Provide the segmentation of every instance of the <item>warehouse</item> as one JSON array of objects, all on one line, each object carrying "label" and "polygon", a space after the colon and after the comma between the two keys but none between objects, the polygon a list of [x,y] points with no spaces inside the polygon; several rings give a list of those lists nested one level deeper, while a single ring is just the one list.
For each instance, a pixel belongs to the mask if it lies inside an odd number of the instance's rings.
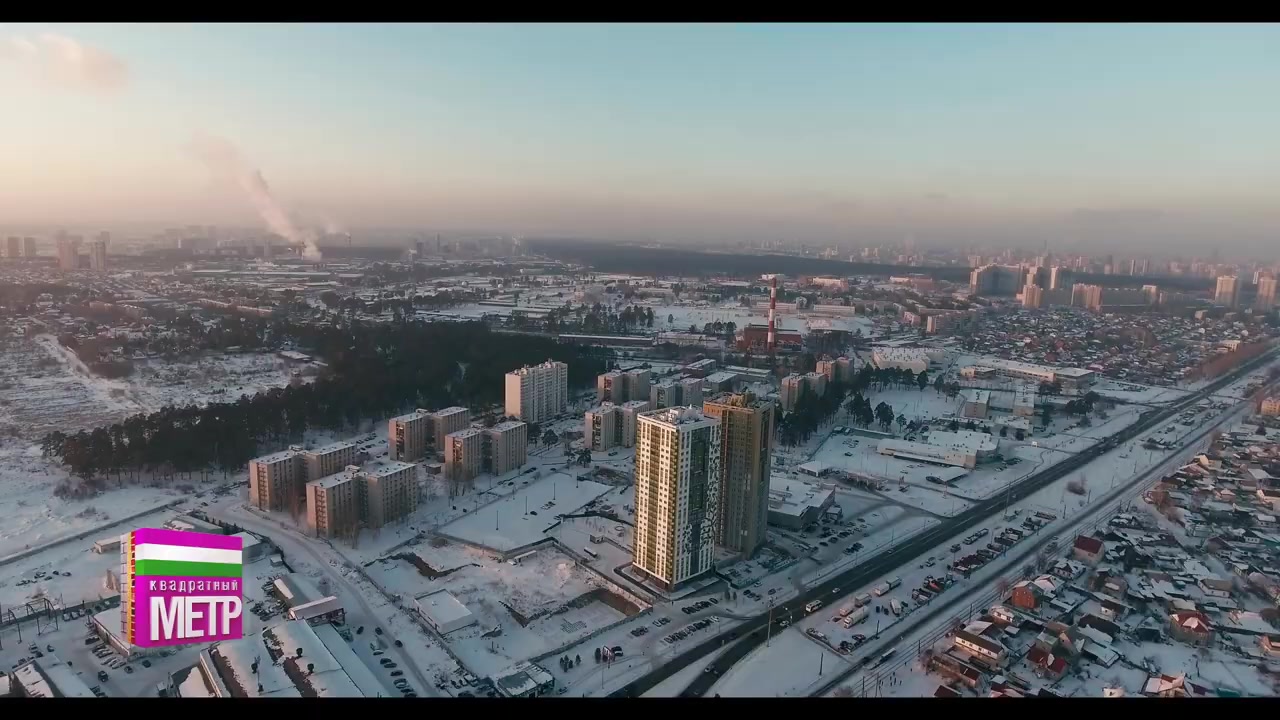
[{"label": "warehouse", "polygon": [[466,606],[446,590],[439,590],[416,598],[415,601],[419,614],[441,634],[444,635],[477,623],[478,621]]}]

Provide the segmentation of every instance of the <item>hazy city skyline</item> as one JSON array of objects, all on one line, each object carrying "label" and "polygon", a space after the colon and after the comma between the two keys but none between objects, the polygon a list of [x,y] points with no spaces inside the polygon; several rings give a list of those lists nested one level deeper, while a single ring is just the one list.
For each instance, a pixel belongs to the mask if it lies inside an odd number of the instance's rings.
[{"label": "hazy city skyline", "polygon": [[[0,132],[14,140],[0,148],[0,214],[8,224],[206,223],[272,226],[281,212],[301,230],[375,225],[479,227],[515,233],[653,237],[666,242],[782,238],[820,242],[883,241],[912,236],[920,245],[1002,242],[1073,249],[1260,252],[1273,244],[1280,228],[1276,204],[1279,103],[1266,89],[1280,82],[1280,34],[1275,26],[914,25],[570,26],[277,25],[47,26],[0,25],[0,84],[13,110],[0,117]],[[209,164],[209,138],[240,157],[231,175]],[[274,208],[260,205],[263,190],[277,202]]]}]

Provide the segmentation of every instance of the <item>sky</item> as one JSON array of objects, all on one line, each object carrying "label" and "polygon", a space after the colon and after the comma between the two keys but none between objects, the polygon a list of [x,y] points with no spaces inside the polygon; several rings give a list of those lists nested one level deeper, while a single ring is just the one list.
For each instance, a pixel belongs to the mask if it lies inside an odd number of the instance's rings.
[{"label": "sky", "polygon": [[9,25],[0,25],[0,224],[110,225],[120,223],[267,225],[251,193],[192,149],[209,137],[235,150],[240,167],[257,171],[274,199],[302,225],[338,227],[472,227],[523,235],[556,234],[697,242],[772,239],[830,242],[1004,243],[1053,246],[1232,247],[1264,252],[1280,235],[1280,25],[363,25]]}]

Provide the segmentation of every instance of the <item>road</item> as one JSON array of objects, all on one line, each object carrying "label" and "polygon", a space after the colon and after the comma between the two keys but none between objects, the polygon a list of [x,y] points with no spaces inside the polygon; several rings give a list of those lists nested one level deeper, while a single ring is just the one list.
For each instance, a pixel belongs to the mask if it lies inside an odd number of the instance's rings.
[{"label": "road", "polygon": [[[1208,444],[1207,438],[1214,432],[1241,419],[1250,402],[1245,400],[1237,408],[1223,413],[1191,436],[1182,440],[1182,451],[1166,457],[1130,480],[1108,491],[1106,499],[1089,505],[1072,518],[1070,525],[1045,534],[1039,543],[1019,547],[1019,554],[1004,559],[1003,568],[1015,571],[1041,553],[1052,533],[1068,539],[1110,517],[1152,483],[1185,463]],[[910,626],[891,638],[885,638],[876,643],[874,652],[868,647],[868,656],[872,658],[888,648],[898,648],[909,637],[921,634],[922,625],[966,606],[986,607],[986,602],[996,600],[998,595],[993,588],[979,584],[949,598],[945,604],[931,603],[926,613]],[[850,666],[838,672],[810,695],[822,696],[855,675],[865,665],[859,664]],[[916,653],[903,653],[888,665],[878,668],[875,672],[880,677],[902,665],[914,661]],[[949,628],[934,628],[930,634],[939,636]]]},{"label": "road", "polygon": [[[1100,456],[1150,430],[1255,370],[1259,366],[1275,360],[1276,351],[1264,354],[1181,400],[1163,409],[1144,412],[1137,423],[1050,468],[1027,478],[1009,490],[979,503],[955,517],[924,532],[878,556],[825,581],[774,610],[772,620],[768,613],[758,615],[735,630],[732,636],[745,637],[711,664],[712,672],[703,673],[682,693],[682,697],[700,697],[737,661],[766,640],[766,629],[772,621],[774,633],[781,629],[779,623],[788,621],[787,614],[801,612],[805,604],[816,598],[828,603],[895,570],[909,559],[916,557],[1002,512],[1004,508],[1079,470]],[[705,657],[720,646],[717,641],[705,641],[645,676],[613,693],[613,697],[638,697],[662,680]]]},{"label": "road", "polygon": [[[242,508],[234,507],[216,508],[221,519],[267,537],[295,558],[300,554],[311,560],[313,565],[327,576],[333,589],[343,591],[343,596],[356,602],[359,609],[347,607],[347,624],[352,627],[363,625],[374,627],[385,625],[367,601],[361,589],[353,585],[333,563],[332,559],[324,556],[315,546],[313,541],[295,536],[294,532],[261,518]],[[440,696],[434,684],[417,666],[410,655],[390,645],[386,651],[412,673],[416,681],[415,691],[421,696]],[[391,691],[388,686],[387,696],[393,697],[399,694]]]}]

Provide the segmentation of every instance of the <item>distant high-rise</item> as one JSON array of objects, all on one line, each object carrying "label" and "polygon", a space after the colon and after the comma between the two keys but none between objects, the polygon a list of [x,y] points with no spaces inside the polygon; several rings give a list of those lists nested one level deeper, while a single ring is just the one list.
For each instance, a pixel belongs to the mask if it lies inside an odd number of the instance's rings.
[{"label": "distant high-rise", "polygon": [[29,258],[37,256],[37,245],[35,237],[23,237],[22,256]]},{"label": "distant high-rise", "polygon": [[6,258],[16,258],[21,256],[21,238],[17,236],[9,236],[7,239],[6,254]]},{"label": "distant high-rise", "polygon": [[1039,286],[1028,283],[1023,290],[1023,307],[1037,309],[1042,307],[1043,299],[1043,290]]},{"label": "distant high-rise", "polygon": [[56,243],[58,263],[59,269],[63,271],[72,271],[78,269],[79,265],[78,243],[76,238],[69,236],[63,231],[58,231],[56,238]]},{"label": "distant high-rise", "polygon": [[526,422],[542,422],[567,411],[568,400],[567,363],[549,360],[541,364],[531,367],[524,367],[505,374],[505,412]]},{"label": "distant high-rise", "polygon": [[1053,290],[1057,290],[1062,288],[1064,284],[1064,274],[1066,270],[1059,266],[1050,267],[1049,278],[1049,285],[1048,289]]},{"label": "distant high-rise", "polygon": [[108,270],[107,249],[108,241],[100,237],[91,244],[90,249],[90,268],[95,271],[102,272]]},{"label": "distant high-rise", "polygon": [[1217,277],[1215,296],[1215,303],[1229,308],[1233,308],[1237,307],[1239,298],[1239,282],[1238,277],[1233,275],[1229,276],[1224,276]]},{"label": "distant high-rise", "polygon": [[1146,298],[1148,304],[1153,305],[1158,303],[1160,292],[1157,285],[1143,285],[1142,291]]},{"label": "distant high-rise", "polygon": [[720,545],[750,557],[765,543],[768,514],[771,458],[776,403],[757,399],[749,394],[724,394],[705,401],[703,409],[704,415],[719,419],[721,476],[717,539]]},{"label": "distant high-rise", "polygon": [[1080,283],[1075,283],[1072,288],[1071,306],[1076,307],[1080,307],[1092,310],[1097,310],[1101,308],[1102,302],[1102,286]]},{"label": "distant high-rise", "polygon": [[679,407],[646,412],[638,416],[635,464],[635,519],[633,567],[665,589],[670,590],[691,579],[714,570],[715,547],[720,499],[721,461],[719,421],[692,407]]},{"label": "distant high-rise", "polygon": [[1254,309],[1265,312],[1270,310],[1275,306],[1276,286],[1276,278],[1272,276],[1263,276],[1258,279],[1257,284],[1257,292],[1255,298]]}]

